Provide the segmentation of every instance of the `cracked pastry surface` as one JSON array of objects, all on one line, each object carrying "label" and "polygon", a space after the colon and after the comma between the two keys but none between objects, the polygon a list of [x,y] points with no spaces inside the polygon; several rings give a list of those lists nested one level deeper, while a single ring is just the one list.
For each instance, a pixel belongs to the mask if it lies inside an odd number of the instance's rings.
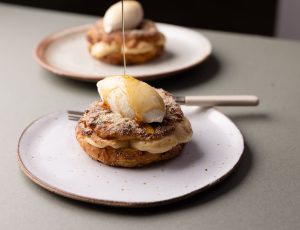
[{"label": "cracked pastry surface", "polygon": [[85,152],[93,158],[105,164],[109,165],[125,167],[140,167],[155,162],[169,159],[174,157],[182,151],[184,144],[191,139],[192,131],[189,121],[184,116],[179,105],[174,100],[171,94],[161,89],[156,90],[162,98],[166,106],[166,115],[161,123],[152,123],[150,124],[142,123],[134,119],[123,117],[117,113],[113,113],[103,102],[99,101],[94,102],[88,107],[83,116],[79,121],[76,130],[76,137]]}]

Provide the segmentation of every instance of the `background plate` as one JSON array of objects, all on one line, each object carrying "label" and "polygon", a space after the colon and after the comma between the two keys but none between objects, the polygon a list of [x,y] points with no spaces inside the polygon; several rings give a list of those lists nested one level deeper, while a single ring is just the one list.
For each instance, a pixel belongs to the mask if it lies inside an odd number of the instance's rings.
[{"label": "background plate", "polygon": [[[78,27],[70,28],[50,35],[43,39],[38,45],[35,52],[35,56],[37,61],[41,66],[50,71],[62,76],[85,81],[97,81],[107,76],[123,74],[123,67],[114,65],[105,64],[92,58],[87,51],[87,44],[85,36],[86,30],[92,25],[86,25]],[[208,39],[198,32],[184,27],[160,23],[157,23],[158,28],[165,35],[167,40],[164,54],[160,57],[147,63],[139,65],[128,66],[127,70],[128,74],[144,80],[148,80],[170,75],[189,69],[197,65],[206,59],[211,53],[212,48]]]},{"label": "background plate", "polygon": [[28,177],[41,186],[55,193],[78,200],[107,205],[136,207],[160,205],[185,198],[214,184],[222,179],[233,170],[242,155],[244,144],[242,135],[235,125],[223,114],[212,108],[204,110],[192,107],[183,107],[183,111],[191,122],[194,133],[192,141],[187,144],[182,154],[171,160],[147,167],[135,169],[116,168],[107,166],[93,160],[84,153],[75,139],[75,128],[76,122],[67,120],[67,113],[56,113],[45,116],[33,122],[21,135],[18,148],[18,157],[21,168]]}]

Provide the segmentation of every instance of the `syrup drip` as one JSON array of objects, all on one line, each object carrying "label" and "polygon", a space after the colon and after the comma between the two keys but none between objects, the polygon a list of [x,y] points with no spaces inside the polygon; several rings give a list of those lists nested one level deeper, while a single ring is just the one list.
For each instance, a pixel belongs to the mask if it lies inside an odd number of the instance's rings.
[{"label": "syrup drip", "polygon": [[123,61],[123,71],[124,69],[123,75],[126,76],[126,62],[125,47],[125,28],[124,13],[124,0],[122,0],[122,45]]},{"label": "syrup drip", "polygon": [[142,125],[145,129],[147,134],[148,134],[152,135],[154,132],[154,128],[149,124],[143,123]]}]

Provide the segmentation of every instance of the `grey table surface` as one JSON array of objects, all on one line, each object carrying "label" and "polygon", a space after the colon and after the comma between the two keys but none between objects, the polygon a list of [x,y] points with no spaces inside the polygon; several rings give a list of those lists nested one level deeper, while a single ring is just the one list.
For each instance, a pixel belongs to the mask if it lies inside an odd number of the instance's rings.
[{"label": "grey table surface", "polygon": [[300,229],[300,147],[300,105],[299,101],[300,91],[300,43],[255,36],[199,30],[209,38],[213,45],[213,56],[200,66],[172,78],[150,82],[154,86],[164,88],[176,94],[254,94],[260,96],[261,104],[255,108],[221,108],[236,124],[243,133],[246,144],[244,156],[235,171],[224,181],[210,189],[181,202],[166,206],[147,209],[135,209],[113,208],[87,204],[60,197],[49,192],[32,183],[18,168],[16,157],[17,141],[23,129],[33,120],[41,115],[89,103],[98,97],[95,85],[62,78],[45,71],[35,63],[32,53],[37,42],[51,32],[72,26],[95,22],[97,18],[93,17],[27,8],[0,4],[0,96],[2,128],[0,134],[1,171],[0,176],[0,229],[7,229],[135,229],[283,229]]}]

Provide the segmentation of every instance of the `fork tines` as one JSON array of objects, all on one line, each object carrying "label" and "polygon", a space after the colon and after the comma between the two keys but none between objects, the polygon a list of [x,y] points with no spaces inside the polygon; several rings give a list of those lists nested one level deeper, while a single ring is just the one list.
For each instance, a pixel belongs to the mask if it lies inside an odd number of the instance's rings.
[{"label": "fork tines", "polygon": [[69,120],[78,121],[83,114],[83,112],[79,111],[74,111],[70,110],[66,112],[68,113],[68,118]]},{"label": "fork tines", "polygon": [[74,115],[82,116],[84,112],[80,111],[78,111],[68,110],[67,112],[69,113],[67,114]]}]

